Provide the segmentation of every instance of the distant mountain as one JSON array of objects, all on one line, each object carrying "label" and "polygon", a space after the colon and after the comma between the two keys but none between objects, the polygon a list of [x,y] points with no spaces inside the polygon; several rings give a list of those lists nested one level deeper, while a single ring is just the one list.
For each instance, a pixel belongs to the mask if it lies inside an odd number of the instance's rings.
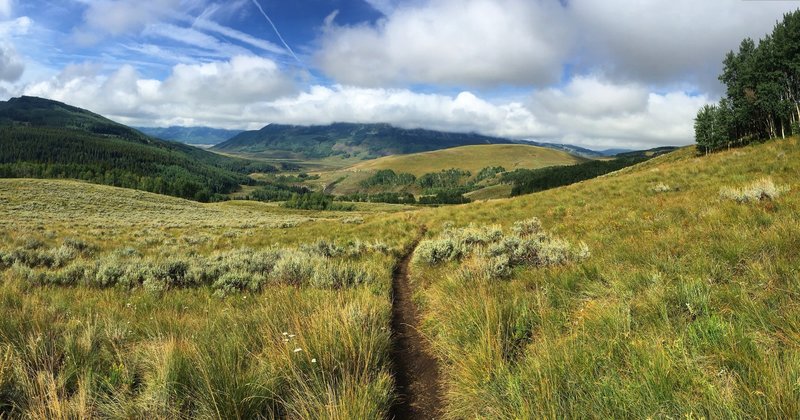
[{"label": "distant mountain", "polygon": [[322,158],[334,156],[368,159],[391,155],[414,153],[467,145],[488,144],[512,144],[511,140],[468,133],[451,133],[420,129],[405,129],[386,124],[368,124],[337,123],[324,126],[302,126],[271,124],[257,131],[246,131],[214,147],[215,150],[235,153],[256,154],[273,157],[314,158]]},{"label": "distant mountain", "polygon": [[152,138],[138,131],[86,110],[51,100],[32,97],[21,97],[0,103],[0,177],[57,178],[75,178],[102,184],[132,188],[204,201],[212,200],[239,188],[240,184],[252,182],[246,175],[252,172],[275,170],[273,167],[247,160],[226,157],[183,144]]},{"label": "distant mountain", "polygon": [[139,131],[150,136],[166,140],[175,141],[195,145],[215,145],[223,142],[241,133],[243,130],[233,130],[219,129],[207,127],[190,127],[172,126],[170,127],[134,127]]}]

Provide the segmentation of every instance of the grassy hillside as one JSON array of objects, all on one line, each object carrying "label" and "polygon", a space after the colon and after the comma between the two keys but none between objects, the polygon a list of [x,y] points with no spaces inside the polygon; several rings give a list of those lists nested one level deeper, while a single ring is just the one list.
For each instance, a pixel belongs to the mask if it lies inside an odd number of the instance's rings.
[{"label": "grassy hillside", "polygon": [[294,126],[271,124],[257,131],[247,131],[213,148],[218,151],[267,158],[310,159],[322,159],[331,157],[367,159],[396,154],[405,154],[473,144],[509,144],[509,140],[465,133],[450,133],[419,129],[404,129],[385,124],[365,124],[338,123],[325,126]]},{"label": "grassy hillside", "polygon": [[208,201],[239,188],[240,184],[250,182],[246,175],[252,172],[275,170],[274,167],[247,160],[222,156],[182,144],[159,140],[90,112],[54,101],[30,97],[21,97],[0,103],[0,177],[73,178],[88,180],[97,183],[133,188],[203,201]]},{"label": "grassy hillside", "polygon": [[[571,165],[587,161],[586,159],[569,154],[565,152],[536,146],[512,144],[498,144],[496,145],[477,145],[457,147],[441,150],[403,155],[388,156],[359,163],[340,170],[317,172],[320,178],[310,183],[317,188],[327,188],[330,193],[345,195],[366,191],[373,193],[377,191],[390,190],[402,190],[418,194],[423,191],[417,187],[388,187],[365,188],[362,184],[379,170],[391,169],[397,173],[409,173],[418,177],[454,168],[470,172],[468,179],[474,180],[481,170],[487,167],[501,166],[508,171],[524,168],[539,168],[556,165]],[[493,193],[487,193],[494,198]]]},{"label": "grassy hillside", "polygon": [[[456,227],[474,224],[476,228],[498,224],[508,232],[513,221],[539,217],[545,230],[575,246],[584,241],[592,256],[582,261],[567,260],[540,267],[512,264],[507,274],[508,261],[473,256],[432,266],[418,260],[413,268],[418,300],[425,314],[424,333],[431,338],[444,371],[448,415],[457,418],[501,418],[562,417],[581,413],[600,418],[688,417],[731,418],[792,418],[800,415],[800,316],[796,306],[800,292],[800,145],[796,138],[700,157],[690,147],[595,180],[517,198],[441,209],[417,214],[416,219],[430,228],[429,238],[438,237],[447,221]],[[791,189],[776,198],[741,202],[729,199],[725,188],[747,188],[764,177]],[[541,249],[545,256],[557,256],[564,243],[554,242]]]},{"label": "grassy hillside", "polygon": [[384,169],[391,169],[397,172],[409,173],[419,176],[452,168],[467,170],[475,174],[485,167],[494,166],[501,166],[510,171],[517,169],[531,169],[559,165],[569,165],[586,161],[586,159],[575,156],[565,152],[535,146],[521,145],[473,145],[413,154],[388,156],[356,164],[347,170],[357,172]]},{"label": "grassy hillside", "polygon": [[[438,359],[443,383],[444,412],[448,418],[558,418],[579,415],[602,418],[693,417],[724,418],[794,418],[800,415],[800,313],[797,306],[800,288],[800,140],[793,138],[700,157],[690,147],[593,180],[512,199],[390,214],[374,213],[299,212],[265,204],[236,202],[205,204],[72,181],[0,180],[0,395],[0,416],[64,417],[385,418],[396,395],[391,370],[391,271],[403,251],[428,227],[410,268],[416,300],[423,317],[422,329]],[[767,186],[737,202],[737,191],[765,178],[777,185],[772,199]]]}]

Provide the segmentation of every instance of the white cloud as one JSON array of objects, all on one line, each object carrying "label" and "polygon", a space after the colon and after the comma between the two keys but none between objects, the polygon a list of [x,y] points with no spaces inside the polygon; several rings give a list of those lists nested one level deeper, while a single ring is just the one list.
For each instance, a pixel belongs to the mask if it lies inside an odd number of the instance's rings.
[{"label": "white cloud", "polygon": [[582,35],[580,42],[583,47],[578,53],[584,66],[603,69],[608,76],[621,80],[631,80],[662,84],[677,83],[698,85],[707,89],[719,88],[716,78],[721,68],[721,62],[726,52],[737,47],[746,35],[757,39],[763,37],[785,13],[796,9],[798,4],[792,1],[757,1],[723,0],[718,1],[670,0],[631,1],[627,0],[570,0],[569,7],[572,24]]},{"label": "white cloud", "polygon": [[[522,85],[543,85],[558,80],[561,73],[561,64],[567,57],[571,36],[565,28],[563,8],[556,1],[500,0],[434,0],[421,4],[402,4],[386,12],[390,14],[375,25],[339,26],[332,22],[324,28],[320,48],[314,59],[326,73],[343,83],[364,86],[382,86],[388,84],[420,83],[454,85],[492,85],[499,84]],[[373,2],[377,8],[384,2]]]},{"label": "white cloud", "polygon": [[191,65],[180,64],[174,67],[170,75],[163,81],[142,78],[132,66],[124,66],[110,75],[100,75],[98,67],[90,64],[68,66],[61,74],[49,80],[29,85],[22,90],[24,94],[45,97],[62,101],[116,118],[123,122],[180,121],[196,121],[208,124],[241,122],[240,114],[244,104],[272,100],[295,92],[294,80],[282,72],[272,60],[251,56],[238,56],[228,61]]},{"label": "white cloud", "polygon": [[24,62],[15,49],[11,44],[0,42],[0,81],[13,82],[18,80],[21,76],[24,70]]},{"label": "white cloud", "polygon": [[157,22],[163,18],[175,12],[181,4],[181,0],[95,0],[86,2],[88,6],[83,16],[85,24],[90,28],[98,30],[111,35],[120,35],[132,31],[137,31],[148,24]]},{"label": "white cloud", "polygon": [[285,54],[286,50],[273,43],[249,35],[225,26],[220,25],[215,22],[200,17],[193,22],[193,27],[217,33],[224,36],[247,44],[268,52]]},{"label": "white cloud", "polygon": [[315,58],[320,67],[338,82],[363,86],[377,87],[386,85],[441,84],[460,86],[489,86],[506,85],[545,86],[560,79],[564,65],[571,63],[578,73],[602,73],[616,81],[655,84],[667,87],[719,91],[717,79],[725,52],[737,47],[743,37],[763,38],[783,13],[797,9],[797,2],[723,0],[717,1],[673,0],[625,1],[569,0],[564,7],[556,0],[424,0],[402,3],[389,0],[364,0],[387,16],[376,23],[350,26],[325,25]]},{"label": "white cloud", "polygon": [[649,92],[639,84],[617,84],[593,76],[576,78],[562,89],[549,89],[534,93],[529,107],[543,122],[558,127],[556,141],[593,147],[618,147],[649,148],[661,145],[685,145],[693,142],[693,119],[701,106],[712,101],[707,95],[691,96],[679,91],[661,94]]},{"label": "white cloud", "polygon": [[215,53],[218,58],[249,54],[248,50],[240,46],[224,42],[219,40],[215,37],[191,28],[186,28],[166,23],[149,24],[142,32],[144,36],[164,39],[168,39]]},{"label": "white cloud", "polygon": [[5,21],[0,21],[0,36],[7,38],[14,36],[26,35],[29,31],[33,22],[28,16],[23,16],[13,20]]},{"label": "white cloud", "polygon": [[407,128],[422,127],[447,131],[473,132],[515,137],[534,132],[547,131],[521,103],[511,102],[497,105],[479,98],[469,92],[462,92],[454,97],[446,95],[417,93],[404,89],[359,88],[338,85],[330,87],[315,86],[295,97],[285,98],[270,103],[256,104],[250,109],[254,115],[263,115],[266,121],[297,124],[326,124],[334,122],[354,122],[373,123],[384,122]]},{"label": "white cloud", "polygon": [[514,138],[566,142],[597,148],[616,147],[647,148],[665,144],[680,145],[691,143],[693,118],[698,108],[710,100],[705,96],[690,96],[681,92],[653,93],[640,84],[616,84],[595,76],[578,78],[561,88],[545,89],[532,93],[527,103],[513,100],[487,100],[467,91],[452,95],[413,92],[407,89],[363,88],[339,85],[327,86],[314,85],[297,94],[292,80],[272,61],[250,56],[234,58],[230,61],[191,65],[177,65],[164,81],[143,78],[129,65],[108,76],[99,75],[99,68],[88,64],[68,67],[61,75],[48,81],[28,86],[23,93],[52,98],[84,107],[131,125],[206,125],[219,127],[255,129],[272,122],[292,124],[325,124],[336,122],[388,123],[407,128],[419,127],[456,132],[472,132]]},{"label": "white cloud", "polygon": [[13,0],[0,0],[0,18],[7,18],[11,16],[13,12]]}]

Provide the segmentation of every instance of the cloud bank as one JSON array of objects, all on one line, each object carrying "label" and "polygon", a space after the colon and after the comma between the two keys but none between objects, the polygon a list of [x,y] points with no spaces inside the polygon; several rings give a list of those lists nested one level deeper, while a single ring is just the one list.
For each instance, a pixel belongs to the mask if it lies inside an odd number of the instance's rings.
[{"label": "cloud bank", "polygon": [[489,100],[467,90],[453,95],[415,92],[405,88],[368,88],[343,85],[298,87],[293,77],[282,72],[276,62],[253,56],[240,56],[225,62],[174,66],[170,75],[163,81],[141,77],[132,66],[125,66],[110,75],[104,75],[96,68],[87,64],[69,67],[52,79],[28,86],[24,94],[48,97],[82,106],[132,125],[210,125],[218,127],[255,129],[271,122],[294,124],[327,124],[340,121],[361,122],[386,122],[406,128],[422,127],[446,131],[476,132],[505,137],[569,142],[590,147],[651,147],[664,144],[689,144],[692,139],[692,120],[697,108],[710,101],[706,96],[690,96],[680,92],[653,94],[640,84],[615,84],[594,76],[577,78],[563,87],[537,91],[520,100]]},{"label": "cloud bank", "polygon": [[[74,42],[96,42],[98,38],[113,38],[119,49],[104,49],[99,58],[69,64],[31,81],[30,59],[19,54],[33,20],[23,17],[8,21],[13,12],[10,0],[0,0],[0,54],[0,95],[25,94],[41,96],[76,104],[132,125],[205,125],[230,128],[258,128],[268,123],[325,124],[338,121],[377,122],[450,131],[469,131],[514,138],[573,143],[590,147],[644,147],[691,144],[693,119],[698,108],[717,99],[721,89],[716,79],[725,52],[736,47],[744,36],[758,37],[769,31],[781,14],[797,7],[791,2],[722,0],[713,3],[688,0],[653,0],[648,2],[573,0],[364,0],[364,5],[380,12],[378,20],[339,25],[336,10],[320,21],[315,35],[300,47],[311,70],[299,69],[286,49],[243,28],[224,25],[215,20],[221,16],[243,16],[251,2],[214,3],[208,0],[75,0],[85,5],[72,32]],[[155,60],[164,71],[156,75],[145,66]],[[143,61],[126,62],[121,50]]]}]

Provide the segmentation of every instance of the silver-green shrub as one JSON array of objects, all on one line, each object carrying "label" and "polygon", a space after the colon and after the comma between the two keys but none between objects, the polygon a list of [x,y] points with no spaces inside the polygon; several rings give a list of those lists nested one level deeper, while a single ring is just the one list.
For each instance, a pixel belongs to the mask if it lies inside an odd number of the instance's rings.
[{"label": "silver-green shrub", "polygon": [[771,178],[763,178],[741,188],[731,188],[727,187],[720,190],[720,198],[731,200],[741,203],[758,202],[758,201],[771,200],[773,201],[783,194],[789,191],[789,187],[776,185]]},{"label": "silver-green shrub", "polygon": [[301,285],[307,283],[313,276],[315,267],[319,264],[320,257],[299,251],[291,250],[284,253],[276,263],[269,277],[272,282],[281,284],[294,285]]}]

